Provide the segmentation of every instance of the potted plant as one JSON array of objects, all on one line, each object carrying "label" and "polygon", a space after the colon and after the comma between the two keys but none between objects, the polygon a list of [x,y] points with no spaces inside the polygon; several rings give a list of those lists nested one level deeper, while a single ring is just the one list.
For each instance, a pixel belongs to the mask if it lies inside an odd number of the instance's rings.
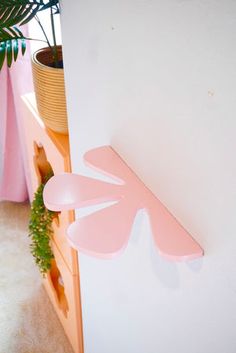
[{"label": "potted plant", "polygon": [[43,200],[43,193],[44,187],[47,181],[53,176],[52,170],[44,179],[38,187],[34,195],[34,198],[31,207],[29,226],[29,235],[31,238],[31,252],[35,260],[35,262],[43,276],[51,269],[52,260],[54,257],[50,244],[52,233],[53,233],[52,226],[53,217],[55,216],[55,212],[48,210],[45,206]]},{"label": "potted plant", "polygon": [[[68,134],[66,105],[64,81],[64,76],[62,50],[61,46],[58,46],[56,40],[54,15],[60,14],[60,7],[59,0],[0,0],[0,71],[5,61],[6,61],[9,68],[17,58],[20,51],[24,55],[26,48],[26,41],[34,39],[25,36],[19,28],[23,25],[34,19],[41,28],[47,47],[39,50],[33,54],[32,60],[33,78],[37,105],[39,114],[44,121],[46,126],[57,132],[64,134]],[[51,25],[52,43],[49,42],[48,36],[38,16],[39,13],[48,9]]]}]

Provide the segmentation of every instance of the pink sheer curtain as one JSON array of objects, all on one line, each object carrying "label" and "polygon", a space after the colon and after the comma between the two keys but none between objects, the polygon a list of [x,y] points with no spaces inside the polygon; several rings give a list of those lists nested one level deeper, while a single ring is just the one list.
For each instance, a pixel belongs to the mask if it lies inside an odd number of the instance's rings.
[{"label": "pink sheer curtain", "polygon": [[14,63],[10,69],[5,65],[0,73],[0,200],[6,200],[18,202],[24,201],[28,198],[28,194],[26,184],[26,180],[24,172],[24,162],[23,164],[24,154],[23,143],[20,131],[22,124],[22,117],[20,107],[21,95],[32,91],[32,81],[30,57],[30,50],[28,46],[27,52],[23,58],[19,57],[16,63]]}]

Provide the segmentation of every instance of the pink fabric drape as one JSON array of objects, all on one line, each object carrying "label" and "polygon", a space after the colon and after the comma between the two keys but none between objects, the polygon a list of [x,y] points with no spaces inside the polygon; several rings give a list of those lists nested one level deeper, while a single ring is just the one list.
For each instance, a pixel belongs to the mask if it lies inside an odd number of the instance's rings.
[{"label": "pink fabric drape", "polygon": [[22,125],[22,116],[20,108],[21,95],[32,91],[32,79],[30,57],[30,49],[27,47],[27,52],[23,58],[19,57],[16,63],[14,63],[10,69],[5,65],[0,73],[0,200],[6,200],[18,202],[25,201],[28,197],[23,161],[24,157],[23,140],[22,142],[20,130]]}]

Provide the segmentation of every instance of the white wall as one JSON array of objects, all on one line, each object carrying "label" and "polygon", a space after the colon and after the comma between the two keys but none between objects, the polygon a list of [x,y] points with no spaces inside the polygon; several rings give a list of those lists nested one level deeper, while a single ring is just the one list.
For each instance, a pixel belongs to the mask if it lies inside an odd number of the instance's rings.
[{"label": "white wall", "polygon": [[145,216],[140,215],[134,228],[129,246],[123,255],[113,261],[102,261],[80,255],[80,264],[85,343],[85,353],[131,353],[235,353],[236,349],[236,183],[236,164],[235,160],[236,140],[236,5],[236,1],[200,0],[112,0],[65,0],[63,4],[62,25],[73,171],[91,174],[82,165],[82,156],[85,151],[103,144],[111,144],[150,188],[168,207],[203,247],[206,253],[204,259],[187,264],[173,264],[159,257],[152,245],[148,222]]}]

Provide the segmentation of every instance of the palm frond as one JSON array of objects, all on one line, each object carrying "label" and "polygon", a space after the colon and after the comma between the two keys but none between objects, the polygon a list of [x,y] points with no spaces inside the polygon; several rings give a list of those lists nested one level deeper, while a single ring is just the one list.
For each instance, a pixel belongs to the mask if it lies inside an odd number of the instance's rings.
[{"label": "palm frond", "polygon": [[38,11],[41,11],[56,5],[59,3],[59,0],[0,0],[0,29],[6,27],[17,25],[23,25],[27,23],[36,15]]},{"label": "palm frond", "polygon": [[7,64],[10,68],[13,61],[13,60],[16,61],[19,51],[19,46],[20,46],[22,54],[23,55],[24,55],[26,48],[25,37],[21,31],[17,28],[15,27],[11,27],[13,28],[3,29],[0,28],[0,71],[4,63],[5,59],[7,59]]},{"label": "palm frond", "polygon": [[58,13],[59,11],[59,6],[58,8],[59,2],[59,0],[50,0],[48,1],[44,1],[45,3],[40,9],[40,11],[45,10],[54,6],[58,7],[57,8]]},{"label": "palm frond", "polygon": [[50,8],[54,9],[55,13],[54,14],[59,12],[59,0],[0,0],[0,71],[6,58],[8,67],[10,67],[13,61],[16,61],[20,48],[23,55],[26,49],[26,45],[25,40],[30,38],[25,38],[21,31],[16,26],[20,26],[27,23],[37,15],[38,11],[42,11]]}]

